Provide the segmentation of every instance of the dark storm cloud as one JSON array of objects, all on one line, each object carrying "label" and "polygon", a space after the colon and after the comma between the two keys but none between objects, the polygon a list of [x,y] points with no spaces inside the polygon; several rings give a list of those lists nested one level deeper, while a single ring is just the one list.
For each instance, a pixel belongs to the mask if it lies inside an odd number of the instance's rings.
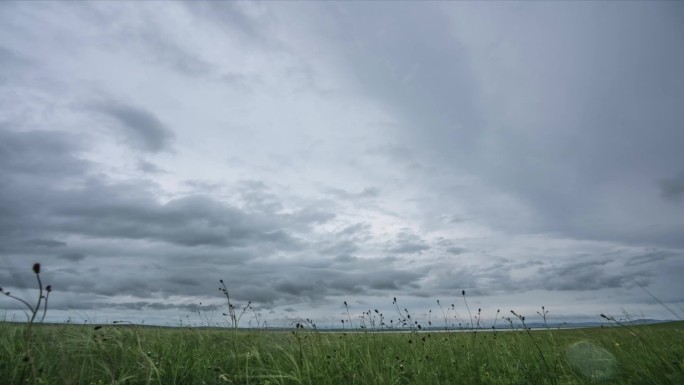
[{"label": "dark storm cloud", "polygon": [[129,144],[133,147],[142,151],[155,153],[166,150],[169,150],[175,137],[174,133],[151,112],[139,107],[115,102],[103,103],[93,107],[93,109],[108,116],[118,123],[117,126]]},{"label": "dark storm cloud", "polygon": [[662,198],[672,202],[681,202],[684,197],[684,172],[681,172],[676,176],[672,178],[664,179],[659,183]]}]

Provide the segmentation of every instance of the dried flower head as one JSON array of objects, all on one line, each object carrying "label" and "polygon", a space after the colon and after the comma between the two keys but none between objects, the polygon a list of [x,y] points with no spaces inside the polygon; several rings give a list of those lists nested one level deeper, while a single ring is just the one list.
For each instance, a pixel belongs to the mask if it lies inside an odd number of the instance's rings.
[{"label": "dried flower head", "polygon": [[35,274],[39,274],[40,272],[40,263],[35,263],[33,266],[33,271]]}]

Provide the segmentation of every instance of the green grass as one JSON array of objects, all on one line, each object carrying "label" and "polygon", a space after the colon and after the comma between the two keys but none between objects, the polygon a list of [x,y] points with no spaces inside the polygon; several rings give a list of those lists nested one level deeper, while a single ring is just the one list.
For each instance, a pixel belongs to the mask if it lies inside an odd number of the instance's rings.
[{"label": "green grass", "polygon": [[298,328],[295,332],[271,332],[194,328],[162,328],[114,325],[101,327],[68,325],[33,325],[30,354],[35,370],[22,370],[31,364],[25,361],[25,325],[0,322],[0,383],[5,384],[260,384],[424,384],[429,385],[450,384],[684,384],[684,322],[650,325],[564,330],[447,333],[439,332],[404,333],[327,333]]}]

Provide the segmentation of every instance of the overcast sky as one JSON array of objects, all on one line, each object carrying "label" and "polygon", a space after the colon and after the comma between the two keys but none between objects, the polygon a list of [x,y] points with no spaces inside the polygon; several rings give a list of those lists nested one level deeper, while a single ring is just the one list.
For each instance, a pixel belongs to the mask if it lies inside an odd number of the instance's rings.
[{"label": "overcast sky", "polygon": [[[47,319],[103,322],[115,320],[165,324],[201,321],[196,311],[200,303],[216,323],[224,309],[217,282],[224,279],[237,303],[250,301],[271,325],[311,317],[320,325],[341,325],[347,300],[352,317],[373,308],[391,317],[393,296],[417,318],[452,302],[459,317],[467,314],[460,292],[465,289],[472,310],[482,308],[484,318],[513,309],[531,318],[544,305],[552,320],[599,320],[599,313],[666,319],[684,315],[684,4],[676,2],[450,2],[306,3],[56,2],[0,3],[0,286],[18,295],[35,296],[31,264],[43,263],[43,279],[54,287]],[[17,313],[18,304],[0,297],[7,319]]]}]

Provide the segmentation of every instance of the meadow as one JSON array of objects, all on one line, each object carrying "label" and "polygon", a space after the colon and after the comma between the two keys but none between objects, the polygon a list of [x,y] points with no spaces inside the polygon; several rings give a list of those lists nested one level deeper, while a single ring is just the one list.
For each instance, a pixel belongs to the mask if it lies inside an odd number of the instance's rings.
[{"label": "meadow", "polygon": [[30,362],[26,359],[26,325],[4,322],[0,326],[0,383],[9,385],[29,383],[46,384],[310,384],[452,384],[684,384],[684,322],[633,326],[629,325],[599,328],[562,330],[465,332],[323,332],[306,327],[285,331],[243,330],[208,328],[165,328],[145,326],[35,325],[32,331]]},{"label": "meadow", "polygon": [[[86,385],[115,384],[242,384],[246,385],[305,384],[317,385],[334,384],[422,384],[426,385],[483,384],[684,384],[684,321],[640,325],[601,314],[605,323],[602,327],[575,329],[541,328],[530,330],[523,315],[497,316],[508,324],[483,328],[479,321],[458,329],[423,327],[417,322],[410,322],[408,310],[390,331],[385,323],[377,324],[370,310],[355,325],[349,316],[346,330],[318,330],[312,320],[299,321],[289,329],[243,329],[238,327],[240,317],[245,313],[232,304],[226,286],[222,290],[227,300],[230,322],[224,327],[160,327],[115,323],[105,325],[43,324],[51,287],[43,285],[40,279],[40,264],[33,267],[40,293],[37,303],[32,304],[0,288],[1,293],[22,303],[28,310],[26,323],[0,322],[0,384],[79,384]],[[544,308],[540,314],[546,323]]]}]

